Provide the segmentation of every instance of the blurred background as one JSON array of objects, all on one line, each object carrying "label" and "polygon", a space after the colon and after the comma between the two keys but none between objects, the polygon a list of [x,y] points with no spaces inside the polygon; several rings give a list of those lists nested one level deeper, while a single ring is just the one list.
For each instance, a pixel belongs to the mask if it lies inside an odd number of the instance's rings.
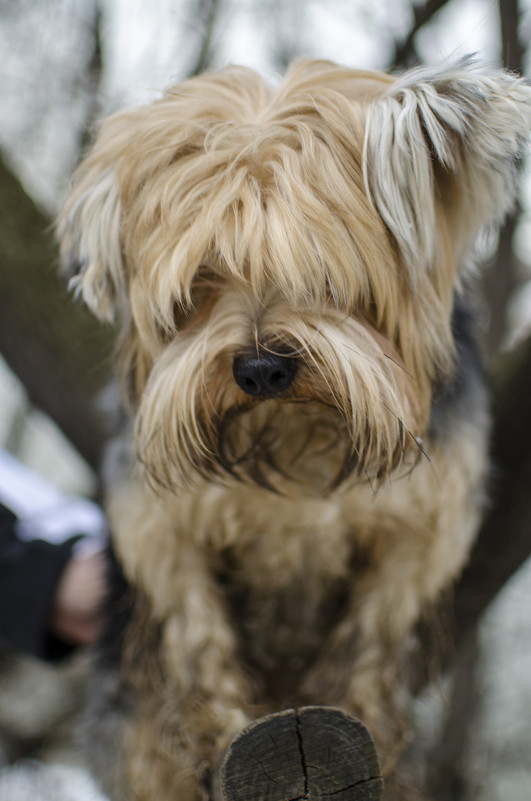
[{"label": "blurred background", "polygon": [[[291,60],[301,57],[322,57],[361,68],[400,69],[422,62],[431,64],[473,52],[486,62],[531,75],[531,0],[243,0],[0,0],[0,419],[0,444],[66,492],[94,495],[106,427],[98,395],[108,378],[113,331],[100,326],[69,298],[57,274],[57,254],[50,228],[67,190],[69,177],[102,117],[120,106],[150,101],[167,85],[204,70],[238,62],[258,69],[275,82]],[[433,793],[441,801],[523,801],[531,796],[531,571],[528,560],[531,541],[531,345],[531,169],[523,175],[517,208],[485,251],[477,289],[482,299],[484,347],[495,398],[493,509],[471,564],[456,592],[457,653],[450,679],[419,698],[418,718],[434,748],[429,760],[440,773]]]}]

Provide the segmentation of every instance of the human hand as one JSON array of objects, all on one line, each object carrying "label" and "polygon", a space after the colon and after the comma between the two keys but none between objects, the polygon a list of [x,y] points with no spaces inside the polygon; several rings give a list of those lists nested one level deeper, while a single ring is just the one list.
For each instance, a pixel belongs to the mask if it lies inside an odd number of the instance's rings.
[{"label": "human hand", "polygon": [[58,583],[53,602],[49,628],[55,636],[66,642],[74,644],[90,644],[98,638],[103,624],[102,603],[106,588],[106,561],[103,552],[99,551],[84,558],[71,558],[64,570]]}]

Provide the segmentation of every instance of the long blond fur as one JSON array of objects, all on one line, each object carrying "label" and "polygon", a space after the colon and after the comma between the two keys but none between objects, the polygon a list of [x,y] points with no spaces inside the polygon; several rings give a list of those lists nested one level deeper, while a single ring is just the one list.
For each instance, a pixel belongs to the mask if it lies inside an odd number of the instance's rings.
[{"label": "long blond fur", "polygon": [[[164,486],[177,487],[198,472],[209,475],[229,466],[220,456],[218,441],[220,423],[229,427],[233,474],[244,476],[250,461],[266,457],[270,449],[279,450],[278,442],[269,442],[265,453],[263,440],[252,449],[252,432],[261,431],[265,438],[268,415],[284,441],[284,456],[277,457],[284,470],[281,483],[286,489],[292,458],[306,438],[322,449],[344,440],[331,458],[321,457],[320,485],[310,491],[329,489],[348,462],[356,475],[380,481],[410,452],[419,450],[415,437],[421,429],[421,411],[417,398],[418,386],[399,363],[399,357],[391,345],[363,322],[332,308],[307,309],[304,316],[294,314],[290,303],[277,299],[267,304],[267,310],[259,313],[260,323],[254,335],[256,340],[271,343],[301,362],[296,388],[279,404],[272,399],[264,412],[264,402],[250,402],[232,380],[227,382],[235,355],[245,350],[250,337],[249,318],[256,315],[256,301],[242,286],[239,292],[220,292],[211,314],[175,338],[154,366],[139,408],[137,430],[140,457],[151,477]],[[291,415],[297,414],[296,439],[285,432],[280,420],[274,421],[285,405],[292,405]],[[311,403],[337,410],[326,426],[319,427],[307,407]],[[293,464],[294,477],[301,481],[300,466]],[[300,454],[304,462],[309,456],[304,448]]]},{"label": "long blond fur", "polygon": [[[108,319],[117,312],[126,322],[124,357],[138,369],[137,391],[141,392],[160,345],[160,331],[175,333],[175,306],[190,307],[192,286],[199,267],[205,263],[233,281],[247,284],[258,298],[271,285],[298,308],[321,303],[328,296],[341,311],[370,310],[376,328],[398,348],[407,370],[424,386],[437,370],[447,370],[452,348],[448,320],[456,278],[480,228],[506,209],[514,195],[514,163],[523,153],[529,121],[529,86],[500,72],[484,75],[465,62],[443,71],[415,71],[394,82],[387,76],[344,69],[324,62],[304,62],[294,68],[276,93],[249,69],[232,68],[180,84],[150,106],[117,113],[104,123],[93,149],[78,171],[75,186],[60,223],[64,258],[80,264],[74,284],[95,312]],[[146,291],[152,300],[148,308],[143,300]]]},{"label": "long blond fur", "polygon": [[[115,548],[126,577],[140,598],[129,634],[134,657],[122,664],[134,688],[135,708],[120,746],[125,769],[109,772],[113,798],[137,801],[174,797],[177,787],[184,801],[197,801],[232,736],[261,711],[277,711],[280,704],[330,704],[362,718],[376,740],[387,778],[407,740],[408,665],[417,621],[461,570],[480,520],[487,460],[488,409],[480,378],[459,373],[452,321],[476,236],[505,213],[514,199],[516,166],[526,150],[531,124],[531,89],[522,81],[501,71],[481,70],[468,60],[438,69],[414,70],[399,78],[309,60],[294,66],[276,90],[250,69],[233,67],[178,84],[149,106],[120,111],[104,122],[92,149],[79,167],[58,228],[73,287],[101,319],[114,319],[120,328],[116,367],[130,421],[125,467],[112,482],[108,510]],[[294,359],[293,381],[279,394],[252,396],[238,383],[235,364],[250,355]],[[386,801],[406,800],[390,783]],[[145,629],[153,629],[146,653]]]},{"label": "long blond fur", "polygon": [[412,279],[416,284],[426,269],[438,270],[442,268],[440,214],[450,215],[458,270],[468,267],[467,256],[481,227],[501,220],[514,200],[519,163],[528,149],[531,120],[530,100],[531,88],[518,76],[482,67],[467,56],[457,63],[436,68],[417,68],[402,76],[388,88],[383,97],[369,106],[364,147],[365,173],[368,187],[378,209],[399,244]]}]

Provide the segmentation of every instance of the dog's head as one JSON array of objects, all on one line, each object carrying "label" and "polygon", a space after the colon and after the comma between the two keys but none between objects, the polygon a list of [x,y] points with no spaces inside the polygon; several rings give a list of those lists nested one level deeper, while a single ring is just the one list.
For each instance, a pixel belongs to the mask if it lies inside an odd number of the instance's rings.
[{"label": "dog's head", "polygon": [[118,318],[121,324],[120,371],[135,416],[139,454],[151,481],[174,489],[197,476],[236,476],[277,488],[298,482],[315,491],[336,485],[348,476],[380,481],[397,467],[414,463],[428,418],[434,382],[451,373],[454,351],[450,322],[454,295],[480,228],[500,218],[513,200],[516,168],[524,150],[531,122],[531,90],[521,81],[502,72],[480,73],[468,60],[448,69],[412,71],[400,78],[345,69],[323,61],[297,64],[277,90],[248,69],[234,68],[194,78],[168,90],[160,100],[148,106],[117,113],[104,122],[91,152],[80,166],[59,227],[65,261],[74,266],[73,284],[99,318]]}]

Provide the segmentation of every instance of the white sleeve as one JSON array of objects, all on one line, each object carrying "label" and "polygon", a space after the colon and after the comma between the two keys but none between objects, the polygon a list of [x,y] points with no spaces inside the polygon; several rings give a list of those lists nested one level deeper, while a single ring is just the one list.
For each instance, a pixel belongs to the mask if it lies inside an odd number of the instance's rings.
[{"label": "white sleeve", "polygon": [[94,551],[104,546],[107,535],[106,523],[102,510],[94,503],[84,498],[65,495],[44,479],[22,464],[13,456],[0,448],[0,501],[18,517],[17,534],[22,540],[42,539],[58,545],[78,533],[90,538],[90,542],[83,540],[84,548]]}]

